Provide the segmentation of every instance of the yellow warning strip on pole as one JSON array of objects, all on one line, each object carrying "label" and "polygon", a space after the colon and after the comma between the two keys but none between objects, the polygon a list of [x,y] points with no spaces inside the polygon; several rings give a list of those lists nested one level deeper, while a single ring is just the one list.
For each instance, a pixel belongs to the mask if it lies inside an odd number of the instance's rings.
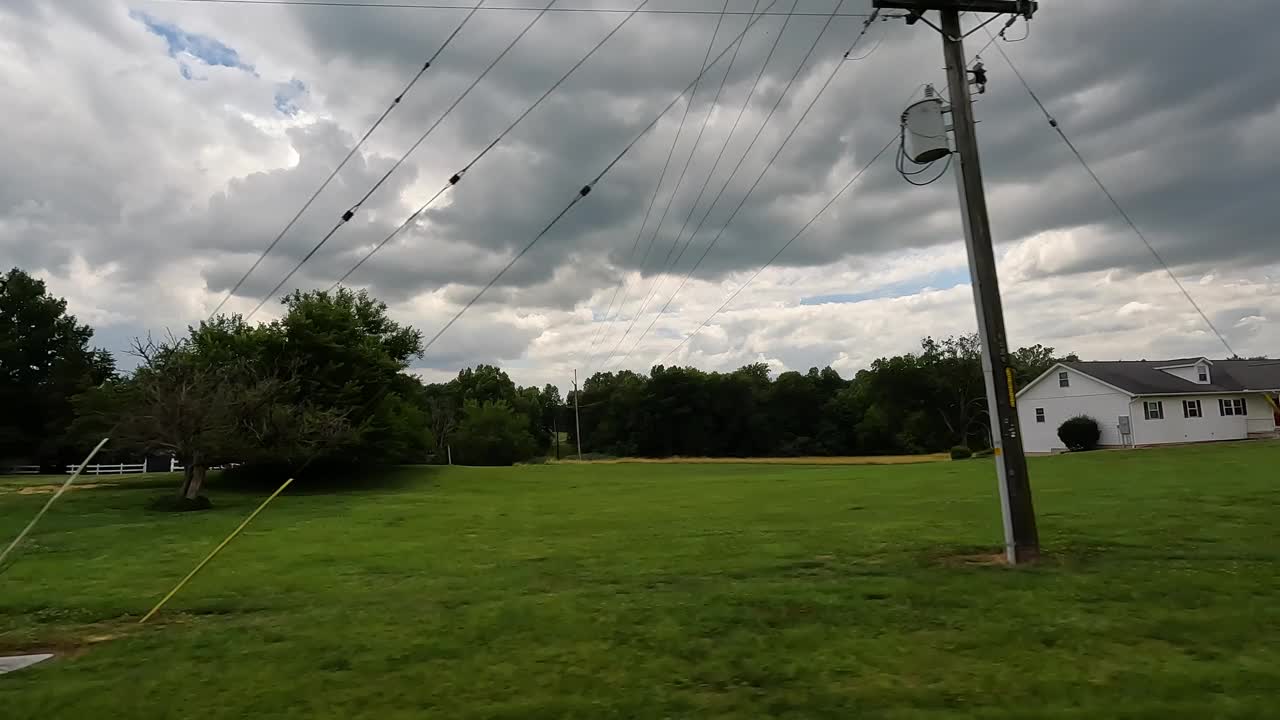
[{"label": "yellow warning strip on pole", "polygon": [[1262,394],[1275,413],[1280,413],[1280,404],[1277,404],[1276,399],[1272,398],[1270,394],[1264,392]]},{"label": "yellow warning strip on pole", "polygon": [[138,624],[143,624],[153,616],[227,545],[273,500],[280,494],[293,482],[293,478],[289,478],[256,509],[228,536],[193,569],[140,620]]}]

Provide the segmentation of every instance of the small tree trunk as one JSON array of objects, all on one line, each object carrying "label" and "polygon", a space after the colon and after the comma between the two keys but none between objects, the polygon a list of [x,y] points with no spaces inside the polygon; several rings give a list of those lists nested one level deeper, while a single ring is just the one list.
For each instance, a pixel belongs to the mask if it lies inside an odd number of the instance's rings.
[{"label": "small tree trunk", "polygon": [[207,474],[207,467],[203,465],[195,465],[192,469],[190,480],[187,484],[185,490],[184,497],[189,500],[194,500],[198,498]]},{"label": "small tree trunk", "polygon": [[183,476],[183,480],[178,493],[179,497],[186,497],[189,489],[193,481],[194,467],[189,460],[184,463]]}]

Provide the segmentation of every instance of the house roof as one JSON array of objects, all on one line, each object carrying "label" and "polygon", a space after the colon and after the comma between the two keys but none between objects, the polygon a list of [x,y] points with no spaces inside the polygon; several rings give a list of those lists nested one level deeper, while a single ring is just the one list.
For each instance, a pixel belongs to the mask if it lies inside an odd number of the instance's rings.
[{"label": "house roof", "polygon": [[1133,394],[1145,395],[1195,393],[1236,392],[1247,390],[1280,390],[1280,360],[1211,360],[1210,378],[1212,382],[1207,384],[1197,383],[1177,377],[1159,368],[1185,366],[1193,364],[1202,358],[1190,358],[1156,361],[1112,361],[1066,362],[1062,365]]}]

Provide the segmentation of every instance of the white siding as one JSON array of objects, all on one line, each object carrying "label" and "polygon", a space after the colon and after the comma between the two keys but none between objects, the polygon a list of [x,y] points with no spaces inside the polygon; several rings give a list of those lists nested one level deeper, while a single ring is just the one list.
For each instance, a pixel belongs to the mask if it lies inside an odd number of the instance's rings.
[{"label": "white siding", "polygon": [[[1016,399],[1025,452],[1041,453],[1065,449],[1057,434],[1057,429],[1065,419],[1079,415],[1086,415],[1095,419],[1101,428],[1101,444],[1105,446],[1120,446],[1121,440],[1118,429],[1118,417],[1129,413],[1129,396],[1073,370],[1067,370],[1070,386],[1066,388],[1060,387],[1058,374],[1062,369],[1058,367]],[[1046,422],[1036,423],[1035,408],[1044,408]]]},{"label": "white siding", "polygon": [[1261,394],[1251,394],[1246,396],[1248,414],[1246,418],[1248,432],[1252,434],[1263,433],[1274,433],[1277,429],[1274,412],[1271,406]]},{"label": "white siding", "polygon": [[[1146,445],[1244,439],[1249,436],[1251,422],[1256,427],[1271,414],[1264,398],[1256,394],[1243,395],[1238,393],[1220,395],[1145,397],[1134,399],[1132,420],[1135,443]],[[1220,414],[1219,399],[1231,399],[1245,397],[1249,416],[1224,416]],[[1163,401],[1164,420],[1145,420],[1143,405],[1146,401]],[[1184,418],[1182,401],[1200,399],[1203,417],[1198,418]],[[1255,408],[1260,403],[1266,412]]]}]

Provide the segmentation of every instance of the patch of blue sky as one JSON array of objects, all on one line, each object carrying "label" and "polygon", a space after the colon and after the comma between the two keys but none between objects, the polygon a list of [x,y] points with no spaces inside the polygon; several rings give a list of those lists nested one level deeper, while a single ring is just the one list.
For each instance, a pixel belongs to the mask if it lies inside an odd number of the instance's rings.
[{"label": "patch of blue sky", "polygon": [[142,23],[148,31],[165,40],[169,56],[178,60],[180,72],[185,79],[197,79],[194,74],[187,60],[192,59],[209,66],[217,66],[238,69],[257,75],[253,65],[244,62],[237,51],[219,40],[210,36],[187,32],[175,24],[162,21],[144,12],[135,10],[129,14],[132,18]]},{"label": "patch of blue sky", "polygon": [[856,303],[870,300],[903,297],[913,295],[927,289],[942,290],[949,289],[969,282],[969,274],[965,268],[947,270],[899,282],[886,284],[867,291],[848,293],[837,293],[804,297],[800,301],[800,305],[843,304]]},{"label": "patch of blue sky", "polygon": [[300,101],[308,95],[308,87],[300,80],[295,78],[286,83],[281,83],[277,85],[274,97],[274,105],[277,111],[284,115],[292,117],[297,115],[300,110]]}]

